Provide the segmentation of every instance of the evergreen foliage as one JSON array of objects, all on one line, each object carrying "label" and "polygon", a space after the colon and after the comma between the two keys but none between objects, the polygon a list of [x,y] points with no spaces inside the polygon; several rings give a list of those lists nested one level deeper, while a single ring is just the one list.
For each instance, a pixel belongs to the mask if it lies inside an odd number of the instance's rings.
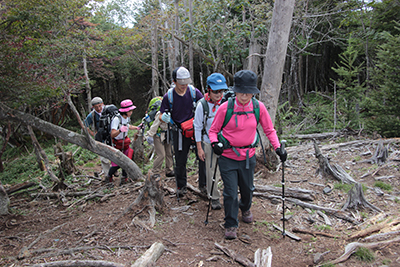
[{"label": "evergreen foliage", "polygon": [[364,107],[366,110],[365,116],[369,129],[374,130],[386,137],[394,137],[399,136],[400,130],[400,53],[400,35],[393,35],[387,32],[385,32],[380,35],[382,43],[379,47],[377,54],[376,68],[373,74],[373,83],[376,87],[375,88],[365,102]]}]

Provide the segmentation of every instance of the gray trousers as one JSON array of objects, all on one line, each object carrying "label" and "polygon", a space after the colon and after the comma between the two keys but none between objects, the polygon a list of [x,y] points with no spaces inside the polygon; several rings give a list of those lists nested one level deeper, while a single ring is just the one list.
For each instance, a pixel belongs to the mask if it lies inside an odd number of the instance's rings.
[{"label": "gray trousers", "polygon": [[160,137],[156,135],[155,134],[153,138],[154,142],[154,148],[156,156],[156,157],[153,163],[153,173],[161,173],[162,169],[162,165],[165,158],[165,163],[166,173],[172,172],[173,168],[173,161],[172,152],[171,148],[172,148],[171,144],[167,144],[167,142],[162,142]]},{"label": "gray trousers", "polygon": [[[256,160],[255,155],[249,159],[249,168],[246,170],[246,160],[238,161],[222,156],[220,156],[218,163],[222,179],[224,184],[223,194],[224,200],[223,199],[225,216],[225,228],[236,227],[237,229],[239,222],[238,217],[239,209],[243,212],[250,210],[251,206],[254,188],[254,172],[256,164]],[[238,188],[239,186],[240,198],[240,201],[238,197]]]}]

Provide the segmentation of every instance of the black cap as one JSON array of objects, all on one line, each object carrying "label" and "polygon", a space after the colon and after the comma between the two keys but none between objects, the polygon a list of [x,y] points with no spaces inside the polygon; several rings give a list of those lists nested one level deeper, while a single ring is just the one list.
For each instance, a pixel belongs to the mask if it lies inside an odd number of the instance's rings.
[{"label": "black cap", "polygon": [[233,91],[237,93],[243,93],[256,94],[260,93],[260,91],[257,87],[257,76],[253,71],[247,70],[242,70],[235,73],[234,78],[234,82]]}]

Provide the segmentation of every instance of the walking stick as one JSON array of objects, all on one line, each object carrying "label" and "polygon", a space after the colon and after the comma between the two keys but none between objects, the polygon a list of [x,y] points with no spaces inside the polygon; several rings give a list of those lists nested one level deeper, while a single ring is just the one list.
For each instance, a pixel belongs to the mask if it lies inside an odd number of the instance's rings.
[{"label": "walking stick", "polygon": [[[170,121],[169,123],[168,121],[167,126],[168,126],[167,131],[167,144],[171,144],[171,150],[173,165],[173,169],[176,176],[176,169],[175,158],[174,147],[174,143],[173,136],[171,132],[172,130],[172,126],[173,126]],[[177,198],[178,203],[180,199],[179,197],[178,190],[176,192]],[[176,188],[178,189],[178,183],[176,177],[175,178],[176,184]],[[167,109],[164,110],[166,111],[164,112],[169,113],[169,110]]]},{"label": "walking stick", "polygon": [[206,218],[205,222],[204,222],[206,226],[208,224],[208,220],[209,214],[212,198],[212,193],[214,188],[216,177],[219,156],[217,156],[216,163],[214,171],[213,180],[210,193],[209,202]]},{"label": "walking stick", "polygon": [[[282,182],[281,180],[282,188],[282,204],[283,202],[282,211],[282,217],[283,215],[282,221],[283,227],[282,234],[284,239],[286,234],[285,231],[285,203],[284,186],[285,186],[284,175],[285,162],[283,160],[282,165]],[[281,152],[284,153],[285,151],[285,146],[286,140],[282,140],[281,143]]]}]

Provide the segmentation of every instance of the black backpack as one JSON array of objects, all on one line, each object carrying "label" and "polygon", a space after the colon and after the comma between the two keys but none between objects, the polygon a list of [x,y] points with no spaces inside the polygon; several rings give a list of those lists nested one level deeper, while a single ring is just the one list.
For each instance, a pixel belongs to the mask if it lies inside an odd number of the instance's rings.
[{"label": "black backpack", "polygon": [[112,142],[110,134],[111,132],[111,123],[115,116],[118,116],[120,121],[120,125],[122,123],[122,119],[117,107],[116,106],[111,104],[112,105],[107,105],[103,107],[102,113],[99,120],[99,128],[95,136],[95,140],[101,142],[103,142],[108,145],[112,145]]}]

